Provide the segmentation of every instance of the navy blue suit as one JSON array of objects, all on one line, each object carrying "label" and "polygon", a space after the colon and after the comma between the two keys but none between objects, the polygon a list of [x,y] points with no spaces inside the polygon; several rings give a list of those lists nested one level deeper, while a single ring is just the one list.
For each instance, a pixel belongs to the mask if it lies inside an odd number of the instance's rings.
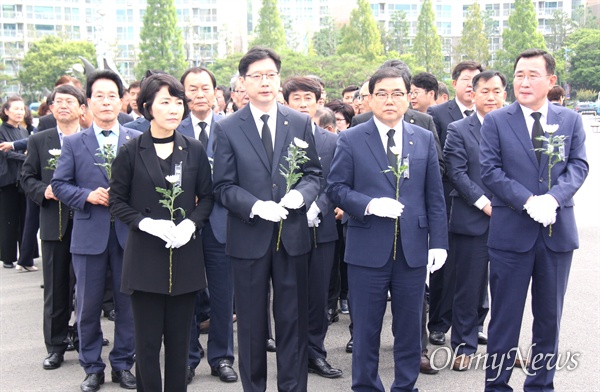
[{"label": "navy blue suit", "polygon": [[408,157],[410,162],[410,176],[400,180],[399,201],[406,206],[399,220],[398,249],[395,261],[393,257],[395,220],[365,214],[367,207],[373,198],[383,197],[396,198],[396,179],[390,172],[384,173],[389,164],[379,132],[373,119],[340,133],[328,180],[327,193],[333,203],[341,208],[349,215],[345,257],[348,268],[349,289],[351,294],[350,309],[354,324],[354,341],[352,367],[352,390],[357,391],[385,391],[377,370],[379,363],[379,342],[389,289],[392,296],[395,378],[391,391],[412,391],[419,373],[421,350],[421,319],[429,247],[447,249],[447,221],[437,152],[433,134],[422,128],[402,121],[402,157]]},{"label": "navy blue suit", "polygon": [[124,127],[136,130],[142,132],[146,132],[150,127],[150,122],[142,116],[141,116],[136,119],[125,124],[124,123]]},{"label": "navy blue suit", "polygon": [[[104,161],[97,156],[99,145],[93,127],[64,138],[58,165],[51,183],[54,194],[61,202],[74,209],[74,213],[71,248],[73,268],[76,276],[76,310],[80,343],[79,356],[80,362],[87,374],[102,372],[106,366],[101,359],[102,341],[102,332],[100,326],[100,316],[105,287],[107,268],[111,269],[113,288],[120,288],[123,263],[123,252],[127,239],[128,227],[120,221],[111,217],[108,207],[89,203],[85,200],[91,192],[99,187],[108,188],[108,175],[104,168],[95,165]],[[129,296],[115,289],[113,293],[116,311],[114,345],[109,357],[113,371],[128,370],[133,366],[134,345],[133,322]],[[142,133],[119,126],[118,146]]]},{"label": "navy blue suit", "polygon": [[488,266],[488,252],[487,245],[489,218],[485,213],[474,205],[478,200],[484,196],[491,200],[492,194],[481,181],[479,156],[480,132],[481,125],[477,115],[473,115],[452,123],[448,126],[444,151],[448,177],[454,189],[450,192],[451,204],[449,230],[452,234],[453,240],[450,244],[450,255],[455,265],[456,277],[452,311],[452,335],[451,344],[457,355],[464,354],[470,355],[477,351],[479,318],[478,305],[487,296]]},{"label": "navy blue suit", "polygon": [[[514,347],[518,347],[519,335],[528,288],[531,281],[533,328],[530,373],[536,373],[526,378],[524,391],[552,391],[563,303],[573,252],[579,245],[577,230],[573,208],[573,197],[587,177],[589,167],[586,159],[584,127],[580,116],[572,110],[548,104],[546,124],[559,126],[556,134],[568,136],[564,142],[565,160],[554,165],[548,179],[548,155],[542,154],[538,164],[521,106],[516,102],[509,106],[489,113],[482,124],[480,153],[482,182],[494,193],[488,243],[490,258],[490,283],[492,303],[488,345],[488,367],[493,354],[504,361],[500,369],[486,368],[486,391],[513,391],[508,384],[512,371],[514,353],[507,355]],[[530,196],[546,194],[553,196],[558,204],[556,221],[552,226],[552,237],[548,228],[533,220],[523,208]],[[551,187],[548,191],[549,179]]]},{"label": "navy blue suit", "polygon": [[309,359],[316,359],[321,358],[326,359],[327,353],[324,342],[328,327],[327,307],[329,283],[334,260],[335,242],[338,238],[334,210],[335,206],[330,201],[325,191],[326,180],[330,170],[332,160],[336,149],[337,135],[315,126],[314,136],[316,148],[323,171],[323,189],[317,198],[316,203],[321,212],[319,216],[320,222],[318,227],[311,228],[313,245],[310,253],[308,274],[309,300],[308,355]]}]

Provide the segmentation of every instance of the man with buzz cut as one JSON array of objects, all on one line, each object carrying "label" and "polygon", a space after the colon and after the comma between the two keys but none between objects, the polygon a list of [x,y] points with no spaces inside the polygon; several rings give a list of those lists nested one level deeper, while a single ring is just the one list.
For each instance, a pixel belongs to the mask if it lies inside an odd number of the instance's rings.
[{"label": "man with buzz cut", "polygon": [[[228,209],[226,252],[232,259],[237,317],[240,377],[245,391],[265,391],[267,374],[266,346],[267,342],[267,295],[269,283],[273,286],[273,315],[277,337],[277,388],[281,391],[307,391],[308,357],[308,259],[311,246],[309,229],[306,214],[320,191],[322,175],[314,140],[310,118],[277,103],[276,98],[279,91],[281,61],[279,56],[270,48],[254,47],[243,56],[238,66],[240,88],[244,89],[249,99],[246,106],[215,124],[217,140],[214,162],[214,188],[216,200]],[[289,170],[288,149],[291,143],[304,150],[308,161],[293,172],[302,176],[286,193],[286,178],[280,174],[281,165]]]}]

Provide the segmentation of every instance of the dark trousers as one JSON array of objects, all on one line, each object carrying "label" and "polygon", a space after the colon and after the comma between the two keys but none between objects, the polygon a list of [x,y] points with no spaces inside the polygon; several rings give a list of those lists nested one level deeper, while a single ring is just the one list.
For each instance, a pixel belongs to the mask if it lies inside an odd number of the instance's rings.
[{"label": "dark trousers", "polygon": [[5,263],[13,263],[17,261],[17,254],[18,244],[21,244],[22,238],[22,233],[25,219],[26,205],[25,196],[19,192],[16,184],[11,184],[0,188],[0,260]]},{"label": "dark trousers", "polygon": [[[490,287],[492,304],[487,347],[488,356],[485,391],[513,391],[508,383],[511,377],[515,356],[514,348],[518,348],[520,330],[528,288],[531,281],[531,304],[533,316],[532,341],[535,345],[531,348],[529,373],[534,375],[526,376],[523,391],[554,391],[553,381],[557,357],[560,323],[573,252],[554,252],[545,246],[542,229],[540,234],[534,246],[530,251],[519,253],[490,248]],[[521,358],[525,359],[526,353],[522,353]]]},{"label": "dark trousers", "polygon": [[308,262],[308,254],[297,256],[289,256],[283,246],[276,252],[275,247],[277,236],[276,230],[272,237],[271,247],[265,256],[259,259],[242,259],[232,258],[234,278],[238,336],[238,347],[240,376],[244,390],[258,392],[266,390],[267,365],[266,357],[268,288],[271,279],[273,288],[273,315],[277,340],[277,378],[279,391],[307,391],[308,357],[308,294],[307,290]]},{"label": "dark trousers", "polygon": [[320,358],[327,359],[327,352],[324,345],[325,338],[328,328],[328,291],[334,255],[335,241],[330,242],[320,243],[315,247],[314,243],[310,254],[308,272],[308,299],[309,303],[308,332],[308,359],[314,359]]},{"label": "dark trousers", "polygon": [[138,391],[155,392],[163,390],[160,365],[160,353],[162,344],[164,339],[165,352],[164,356],[165,372],[164,392],[184,392],[188,389],[186,380],[190,325],[194,310],[195,292],[174,296],[163,294],[135,291],[131,296],[131,300],[135,329],[136,363],[136,378]]},{"label": "dark trousers", "polygon": [[347,267],[346,263],[344,262],[345,248],[345,243],[344,226],[341,222],[341,220],[336,220],[336,226],[338,234],[338,240],[335,241],[335,249],[333,262],[330,279],[329,290],[328,308],[331,309],[336,310],[338,305],[338,299],[348,299],[348,290]]},{"label": "dark trousers", "polygon": [[[121,281],[123,261],[123,250],[119,245],[114,227],[112,226],[106,251],[98,255],[88,255],[72,254],[72,261],[76,279],[76,307],[79,341],[79,360],[86,373],[96,373],[104,371],[106,366],[101,358],[102,344],[103,337],[100,323],[102,302],[104,295],[107,269],[110,265],[113,281],[113,287],[121,287]],[[133,324],[130,296],[119,291],[114,291],[115,317],[114,343],[109,358],[113,370],[118,371],[131,369],[135,350]]]},{"label": "dark trousers", "polygon": [[455,248],[453,252],[455,258],[456,278],[455,291],[453,301],[451,345],[457,355],[462,354],[470,355],[477,351],[479,318],[478,309],[481,299],[488,287],[488,249],[487,245],[488,231],[482,235],[478,236],[455,234],[453,244]]},{"label": "dark trousers", "polygon": [[410,268],[399,249],[396,261],[390,256],[386,264],[379,269],[348,264],[348,275],[350,294],[350,310],[354,324],[353,334],[352,371],[352,390],[361,392],[386,391],[378,373],[381,331],[387,304],[388,289],[391,293],[392,325],[394,344],[393,349],[395,378],[390,391],[412,391],[419,374],[421,351],[421,321],[426,272],[426,267]]},{"label": "dark trousers", "polygon": [[74,283],[71,279],[72,268],[70,248],[72,227],[72,219],[64,223],[68,225],[62,241],[42,241],[42,252],[44,295],[43,325],[44,339],[48,353],[64,353],[67,345],[65,341],[67,337],[69,322],[71,315]]},{"label": "dark trousers", "polygon": [[33,266],[35,258],[39,257],[39,252],[37,235],[39,228],[40,207],[33,201],[29,198],[26,197],[26,211],[21,244],[19,250],[18,264],[22,266]]},{"label": "dark trousers", "polygon": [[200,335],[200,324],[210,318],[210,302],[208,292],[208,290],[204,289],[196,292],[194,301],[193,314],[191,321],[191,326],[189,338],[188,361],[188,366],[194,369],[200,364],[202,356],[201,353],[203,349],[199,339]]}]

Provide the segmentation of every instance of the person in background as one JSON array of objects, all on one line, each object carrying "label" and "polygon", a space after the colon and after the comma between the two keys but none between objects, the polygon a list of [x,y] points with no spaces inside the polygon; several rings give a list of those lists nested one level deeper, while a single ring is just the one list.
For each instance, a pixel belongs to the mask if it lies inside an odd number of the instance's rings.
[{"label": "person in background", "polygon": [[317,109],[315,113],[313,118],[316,125],[321,128],[330,132],[337,134],[336,121],[335,113],[329,108],[325,106]]},{"label": "person in background", "polygon": [[450,93],[446,84],[440,81],[438,83],[438,92],[436,102],[436,104],[441,104],[447,102],[450,98]]},{"label": "person in background", "polygon": [[236,73],[231,80],[231,98],[234,104],[233,109],[234,112],[241,109],[249,102],[249,98],[246,91],[245,87],[240,80],[239,74]]},{"label": "person in background", "polygon": [[360,90],[359,86],[354,85],[350,85],[343,89],[342,94],[342,100],[344,103],[351,104],[353,100],[355,92]]},{"label": "person in background", "polygon": [[229,88],[223,85],[219,85],[216,89],[215,97],[216,105],[215,112],[218,114],[223,115],[225,114],[226,104],[230,97],[230,93]]},{"label": "person in background", "polygon": [[340,100],[332,100],[325,105],[325,107],[330,108],[334,112],[336,120],[336,128],[337,132],[341,132],[349,128],[353,118],[355,114],[354,110],[351,104],[346,103]]},{"label": "person in background", "polygon": [[411,87],[410,100],[412,109],[416,110],[422,113],[427,113],[427,110],[430,106],[435,105],[438,93],[438,82],[436,78],[433,74],[427,72],[423,72],[413,76],[411,79]]},{"label": "person in background", "polygon": [[566,93],[564,89],[561,86],[555,85],[548,92],[547,99],[553,104],[559,106],[564,106],[564,104]]}]

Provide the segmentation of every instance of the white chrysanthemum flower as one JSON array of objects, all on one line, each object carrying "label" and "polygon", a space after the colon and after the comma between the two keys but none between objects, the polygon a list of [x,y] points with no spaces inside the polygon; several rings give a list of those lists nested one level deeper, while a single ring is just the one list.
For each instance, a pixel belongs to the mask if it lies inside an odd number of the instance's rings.
[{"label": "white chrysanthemum flower", "polygon": [[47,152],[49,152],[49,154],[55,157],[57,157],[61,155],[61,149],[51,149]]},{"label": "white chrysanthemum flower", "polygon": [[390,150],[393,154],[397,156],[401,154],[401,149],[397,146],[392,146],[391,145]]},{"label": "white chrysanthemum flower", "polygon": [[298,147],[304,149],[308,148],[308,143],[298,138],[294,138],[294,144]]},{"label": "white chrysanthemum flower", "polygon": [[545,128],[545,131],[549,134],[551,135],[558,131],[559,125],[557,124],[547,124]]},{"label": "white chrysanthemum flower", "polygon": [[179,175],[173,174],[175,175],[169,175],[164,178],[169,182],[169,183],[174,184],[179,182]]}]

